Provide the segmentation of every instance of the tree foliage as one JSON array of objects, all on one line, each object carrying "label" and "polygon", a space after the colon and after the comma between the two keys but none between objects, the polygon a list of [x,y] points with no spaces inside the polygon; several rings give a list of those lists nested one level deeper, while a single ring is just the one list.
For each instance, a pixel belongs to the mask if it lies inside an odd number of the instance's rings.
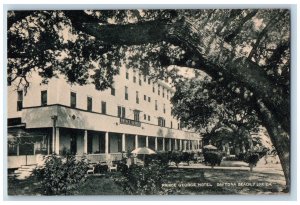
[{"label": "tree foliage", "polygon": [[[252,104],[250,111],[255,110],[259,119],[267,129],[280,157],[288,184],[289,184],[289,157],[290,117],[290,11],[283,9],[206,9],[202,10],[125,10],[103,11],[12,11],[8,12],[8,82],[21,86],[25,86],[25,90],[30,84],[30,72],[38,72],[45,80],[63,74],[69,82],[81,84],[94,83],[97,89],[105,89],[113,84],[113,75],[117,74],[120,64],[124,63],[131,67],[143,70],[148,75],[155,69],[154,76],[164,78],[169,75],[175,79],[177,75],[174,69],[165,69],[171,65],[181,67],[188,67],[203,70],[212,78],[215,86],[222,88],[226,87],[232,93],[231,98],[237,99],[237,104],[246,105]],[[211,107],[202,107],[209,112]]]}]

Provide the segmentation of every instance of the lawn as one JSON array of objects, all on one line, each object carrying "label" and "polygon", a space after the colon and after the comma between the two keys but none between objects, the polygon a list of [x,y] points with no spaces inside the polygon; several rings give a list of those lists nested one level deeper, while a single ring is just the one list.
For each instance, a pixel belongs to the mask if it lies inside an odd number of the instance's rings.
[{"label": "lawn", "polygon": [[[164,179],[162,187],[168,194],[177,195],[192,195],[215,194],[280,194],[284,186],[284,176],[280,173],[270,173],[252,172],[241,170],[194,169],[179,169],[175,168],[168,170],[167,177]],[[81,184],[79,188],[72,192],[71,195],[122,195],[124,193],[120,187],[114,183],[113,178],[120,176],[120,173],[108,173],[104,175],[90,175],[85,182]],[[8,195],[40,195],[41,190],[38,182],[34,176],[25,180],[18,180],[11,178],[8,179]]]}]

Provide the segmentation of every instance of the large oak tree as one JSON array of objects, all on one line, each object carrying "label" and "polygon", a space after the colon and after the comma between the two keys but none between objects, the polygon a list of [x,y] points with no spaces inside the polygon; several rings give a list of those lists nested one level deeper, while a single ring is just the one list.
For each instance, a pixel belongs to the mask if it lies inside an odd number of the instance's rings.
[{"label": "large oak tree", "polygon": [[[247,9],[243,10],[217,9],[205,10],[128,10],[84,11],[8,11],[8,81],[27,88],[30,84],[28,78],[32,71],[38,72],[46,80],[59,74],[65,74],[69,82],[83,84],[93,82],[97,89],[104,89],[110,86],[113,81],[113,75],[117,74],[123,58],[127,58],[126,63],[134,67],[153,67],[159,70],[160,76],[164,77],[164,68],[170,65],[183,66],[201,70],[205,72],[221,85],[226,87],[234,92],[238,87],[240,91],[240,99],[246,93],[250,93],[248,101],[252,102],[253,109],[257,112],[261,121],[267,129],[272,141],[278,153],[284,172],[288,189],[290,182],[290,14],[289,10],[270,9],[262,10]],[[149,74],[151,69],[144,69],[145,74]]]}]

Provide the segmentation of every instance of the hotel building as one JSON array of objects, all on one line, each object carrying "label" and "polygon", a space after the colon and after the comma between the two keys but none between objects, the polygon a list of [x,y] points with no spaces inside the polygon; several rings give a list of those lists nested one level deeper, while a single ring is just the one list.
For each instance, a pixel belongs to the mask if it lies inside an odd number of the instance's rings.
[{"label": "hotel building", "polygon": [[66,151],[79,156],[86,155],[88,159],[94,162],[104,161],[108,155],[115,160],[120,160],[123,152],[131,151],[138,147],[148,147],[157,151],[168,151],[172,150],[195,151],[201,147],[201,136],[195,132],[181,128],[179,121],[172,116],[171,112],[172,106],[170,100],[175,90],[163,81],[155,81],[137,71],[121,66],[119,74],[115,76],[113,88],[109,88],[103,91],[96,90],[93,84],[83,85],[69,85],[63,76],[50,79],[48,84],[41,84],[41,79],[37,74],[33,74],[30,86],[26,94],[22,89],[17,90],[14,84],[8,86],[8,168],[15,168],[27,164],[35,164],[37,154],[47,155],[52,153],[61,154]]}]

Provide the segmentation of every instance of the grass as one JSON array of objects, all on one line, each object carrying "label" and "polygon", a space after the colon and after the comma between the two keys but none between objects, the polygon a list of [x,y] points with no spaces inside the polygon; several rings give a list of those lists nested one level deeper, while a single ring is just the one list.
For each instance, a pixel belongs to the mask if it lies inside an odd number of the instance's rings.
[{"label": "grass", "polygon": [[[168,171],[163,183],[163,187],[167,192],[168,194],[175,195],[192,195],[215,194],[219,195],[222,194],[278,194],[284,187],[284,176],[279,173],[265,173],[236,170],[198,169],[179,169],[175,168]],[[121,188],[113,180],[114,177],[118,177],[121,173],[109,173],[100,176],[98,175],[90,175],[85,182],[80,185],[76,190],[71,193],[71,195],[123,195],[124,193]],[[39,183],[35,177],[24,180],[18,180],[11,178],[8,179],[8,195],[41,195],[41,189]]]}]

